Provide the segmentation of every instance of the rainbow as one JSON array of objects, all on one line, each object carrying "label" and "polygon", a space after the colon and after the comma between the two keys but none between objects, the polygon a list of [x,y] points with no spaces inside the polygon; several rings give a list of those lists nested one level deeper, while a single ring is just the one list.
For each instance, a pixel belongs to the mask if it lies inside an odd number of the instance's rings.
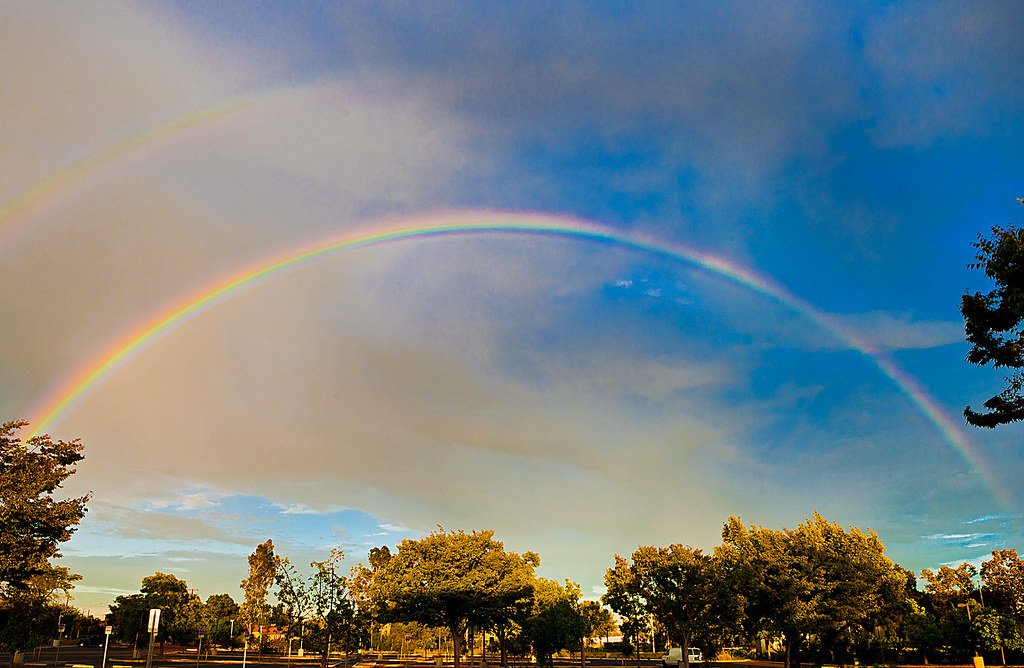
[{"label": "rainbow", "polygon": [[204,310],[283,271],[296,268],[340,251],[405,240],[454,236],[508,234],[570,239],[602,243],[691,264],[728,279],[777,302],[804,316],[848,346],[862,353],[916,405],[947,441],[974,470],[1004,507],[1010,507],[1009,497],[959,425],[953,422],[921,385],[869,341],[834,317],[821,311],[772,280],[732,261],[679,244],[669,243],[651,237],[625,233],[579,220],[545,215],[495,212],[463,212],[377,223],[363,229],[349,230],[320,241],[256,262],[201,288],[166,307],[138,325],[64,382],[32,412],[29,422],[36,425],[32,435],[44,433],[58,421],[85,395],[138,351]]},{"label": "rainbow", "polygon": [[189,128],[197,127],[234,113],[249,106],[264,93],[244,96],[225,102],[221,102],[180,115],[148,128],[120,142],[95,153],[67,168],[59,171],[0,206],[0,227],[38,204],[94,169],[109,163],[132,151]]}]

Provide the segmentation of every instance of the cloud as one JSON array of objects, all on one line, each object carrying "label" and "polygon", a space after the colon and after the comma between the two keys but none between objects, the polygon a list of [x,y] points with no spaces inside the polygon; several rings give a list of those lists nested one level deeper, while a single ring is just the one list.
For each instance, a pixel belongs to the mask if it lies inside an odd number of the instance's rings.
[{"label": "cloud", "polygon": [[1019,37],[1024,28],[1024,19],[1014,2],[966,3],[948,1],[944,2],[912,2],[889,6],[881,15],[872,19],[865,33],[865,58],[877,71],[879,85],[869,97],[875,112],[875,124],[869,134],[880,147],[928,146],[939,140],[964,136],[1005,136],[1012,131],[1011,117],[1004,113],[1008,106],[1019,107],[1024,100],[1024,74],[1018,64],[1024,60],[1024,48]]},{"label": "cloud", "polygon": [[994,520],[998,520],[1005,519],[1007,516],[1000,514],[990,514],[981,516],[968,520],[963,523],[968,524],[973,524],[989,522]]},{"label": "cloud", "polygon": [[876,312],[853,314],[839,317],[852,330],[856,331],[877,350],[890,351],[934,348],[964,341],[963,321],[924,321],[916,320],[906,314]]}]

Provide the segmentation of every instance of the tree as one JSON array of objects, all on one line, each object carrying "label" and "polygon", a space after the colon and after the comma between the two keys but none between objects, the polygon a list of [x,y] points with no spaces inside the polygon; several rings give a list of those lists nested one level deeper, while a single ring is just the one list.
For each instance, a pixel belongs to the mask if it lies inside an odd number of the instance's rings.
[{"label": "tree", "polygon": [[202,603],[196,596],[189,593],[187,582],[172,574],[157,572],[142,579],[139,594],[117,596],[110,606],[106,621],[113,626],[116,636],[123,641],[136,643],[145,635],[150,609],[159,608],[162,612],[156,640],[162,643],[170,638],[178,642],[195,640],[196,624],[202,623]]},{"label": "tree", "polygon": [[742,593],[745,623],[750,634],[763,631],[783,638],[787,668],[795,662],[807,637],[814,636],[818,640],[815,664],[820,667],[844,633],[855,631],[870,632],[903,613],[906,583],[904,571],[884,556],[884,546],[876,534],[853,527],[848,531],[816,514],[793,530],[774,531],[757,526],[746,527],[734,516],[723,527],[723,544],[719,551],[728,571]]},{"label": "tree", "polygon": [[925,581],[925,591],[932,610],[939,618],[947,611],[966,604],[976,589],[973,580],[978,571],[971,563],[963,562],[954,569],[948,566],[941,566],[937,572],[927,569],[922,570],[921,576]]},{"label": "tree", "polygon": [[980,572],[986,591],[987,603],[995,607],[1000,611],[1013,617],[1020,623],[1024,623],[1024,561],[1019,558],[1016,549],[994,550],[991,559],[982,563]]},{"label": "tree", "polygon": [[52,564],[50,560],[60,556],[59,543],[67,541],[84,515],[89,495],[57,501],[53,495],[76,470],[75,465],[84,458],[80,441],[54,441],[46,434],[23,441],[14,434],[29,424],[24,421],[12,421],[0,424],[0,648],[19,653],[36,644],[50,631],[44,627],[51,595],[58,590],[67,592],[80,577]]},{"label": "tree", "polygon": [[578,584],[566,579],[565,587],[554,581],[538,577],[535,588],[534,611],[524,622],[523,631],[533,648],[538,666],[552,666],[554,654],[561,650],[574,647],[584,635],[584,625],[579,610],[580,589]]},{"label": "tree", "polygon": [[49,570],[49,559],[61,556],[57,544],[68,540],[85,513],[89,495],[71,499],[55,500],[52,495],[76,470],[75,465],[84,458],[79,440],[55,442],[47,435],[33,437],[24,442],[13,434],[29,424],[23,420],[0,424],[0,595],[5,596],[16,590],[25,590],[33,576],[44,574]]},{"label": "tree", "polygon": [[1006,666],[1005,649],[1015,650],[1024,648],[1024,640],[1021,635],[1019,626],[1015,619],[1011,616],[992,609],[983,609],[973,618],[973,628],[977,635],[984,650],[999,650],[1001,654],[1002,664]]},{"label": "tree", "polygon": [[508,666],[508,653],[509,635],[517,627],[521,627],[532,609],[536,577],[533,570],[540,564],[540,558],[536,553],[528,551],[521,555],[503,550],[491,555],[489,566],[493,580],[490,585],[488,599],[470,622],[482,628],[493,630],[498,639],[501,666]]},{"label": "tree", "polygon": [[10,590],[6,596],[0,597],[0,647],[9,649],[16,654],[21,654],[26,650],[52,638],[52,633],[61,614],[70,615],[74,618],[80,617],[77,611],[65,607],[68,593],[82,576],[70,572],[66,567],[55,567],[49,565],[48,569],[31,577],[23,588]]},{"label": "tree", "polygon": [[[981,268],[994,283],[996,288],[986,293],[963,294],[961,301],[961,311],[964,318],[966,339],[972,346],[967,356],[969,362],[980,365],[991,365],[995,368],[1020,369],[1024,364],[1024,231],[1012,225],[1005,227],[993,226],[988,237],[980,235],[973,245],[977,251],[971,268]],[[1024,374],[1018,371],[1006,379],[1007,386],[1003,391],[983,403],[988,412],[976,412],[968,405],[964,411],[965,418],[972,425],[989,428],[1024,419]]]},{"label": "tree", "polygon": [[601,599],[623,619],[620,625],[624,639],[624,650],[633,651],[639,668],[640,664],[640,636],[643,629],[647,628],[649,614],[639,588],[639,583],[635,573],[627,560],[619,555],[614,555],[615,565],[606,571],[605,578],[606,592]]},{"label": "tree", "polygon": [[210,641],[219,645],[233,645],[233,640],[230,636],[232,628],[231,620],[237,618],[239,611],[239,606],[229,594],[223,593],[210,595],[207,599],[206,606],[208,617],[212,625],[210,632]]},{"label": "tree", "polygon": [[[248,558],[249,570],[249,576],[240,583],[244,593],[244,600],[240,609],[240,614],[243,622],[250,633],[257,627],[265,623],[268,613],[267,596],[271,587],[274,583],[280,560],[274,553],[273,541],[269,539],[260,544]],[[263,637],[261,633],[261,645]]]},{"label": "tree", "polygon": [[334,548],[326,560],[310,562],[315,571],[309,579],[308,592],[314,624],[311,639],[315,648],[320,650],[321,667],[326,668],[332,645],[348,653],[358,650],[367,634],[368,620],[367,615],[361,615],[355,606],[347,578],[337,572],[339,563],[345,558],[342,549]]},{"label": "tree", "polygon": [[493,538],[493,531],[447,532],[442,528],[419,540],[406,539],[399,544],[397,552],[381,563],[370,584],[370,593],[382,621],[412,621],[449,630],[453,638],[455,666],[459,666],[463,638],[469,624],[489,621],[510,598],[517,595],[515,585],[502,575],[508,572],[509,558],[502,543]]},{"label": "tree", "polygon": [[666,547],[640,546],[632,555],[632,569],[636,578],[638,591],[651,614],[665,629],[671,641],[681,647],[684,666],[689,666],[688,651],[694,631],[711,625],[718,615],[717,604],[719,597],[716,584],[720,579],[716,559],[698,549],[677,544]]},{"label": "tree", "polygon": [[610,611],[605,608],[597,601],[588,600],[580,603],[578,609],[581,622],[580,655],[580,665],[585,668],[586,664],[586,648],[588,640],[597,634],[602,633],[613,625],[613,621]]},{"label": "tree", "polygon": [[287,557],[279,558],[275,579],[278,587],[277,598],[282,605],[284,614],[288,623],[288,638],[293,637],[297,630],[301,632],[304,626],[310,604],[310,597],[306,584]]}]

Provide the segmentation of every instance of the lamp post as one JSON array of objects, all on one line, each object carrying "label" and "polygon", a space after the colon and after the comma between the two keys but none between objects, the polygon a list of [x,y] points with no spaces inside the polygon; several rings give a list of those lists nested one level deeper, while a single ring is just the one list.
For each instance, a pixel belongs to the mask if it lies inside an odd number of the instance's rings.
[{"label": "lamp post", "polygon": [[231,619],[230,621],[229,640],[228,644],[230,649],[233,649],[233,627],[235,620]]}]

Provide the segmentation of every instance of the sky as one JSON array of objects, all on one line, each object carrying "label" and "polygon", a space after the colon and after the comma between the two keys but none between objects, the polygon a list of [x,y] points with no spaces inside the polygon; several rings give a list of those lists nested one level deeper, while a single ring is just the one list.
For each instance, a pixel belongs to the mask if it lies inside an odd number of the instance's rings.
[{"label": "sky", "polygon": [[539,552],[541,576],[579,581],[586,596],[597,596],[614,556],[647,544],[713,548],[728,517],[773,528],[794,527],[817,511],[833,522],[877,530],[893,560],[912,570],[985,559],[993,549],[1024,548],[1024,449],[1020,424],[985,431],[965,426],[961,412],[1000,391],[1004,373],[967,364],[959,296],[991,287],[982,272],[969,269],[978,232],[1024,220],[1017,197],[1024,195],[1024,14],[1014,2],[799,3],[310,2],[0,2],[0,314],[0,416],[85,445],[85,459],[61,492],[91,495],[88,514],[63,550],[63,563],[82,575],[73,602],[95,612],[155,571],[176,573],[203,597],[224,591],[240,601],[247,555],[266,538],[298,565],[342,547],[350,564],[365,560],[369,548],[444,529],[493,529],[509,550]]}]

